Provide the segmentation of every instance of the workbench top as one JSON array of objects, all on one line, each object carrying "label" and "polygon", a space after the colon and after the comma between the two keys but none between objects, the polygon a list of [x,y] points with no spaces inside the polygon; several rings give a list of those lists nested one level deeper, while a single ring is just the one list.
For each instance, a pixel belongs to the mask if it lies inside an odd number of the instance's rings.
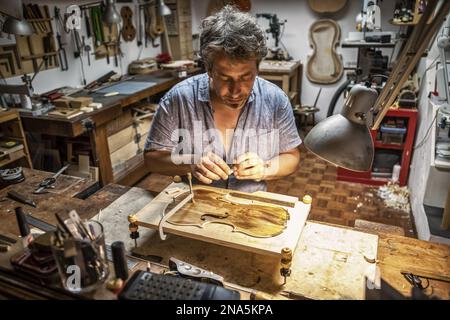
[{"label": "workbench top", "polygon": [[[75,180],[69,178],[61,183],[59,190],[57,186],[56,192],[40,196],[30,194],[34,188],[43,178],[52,174],[28,169],[24,172],[27,180],[19,184],[0,190],[0,200],[4,197],[9,189],[19,190],[37,203],[37,208],[21,205],[36,217],[54,224],[54,213],[74,209],[84,218],[91,218],[97,215],[101,209],[100,220],[108,230],[108,225],[115,224],[126,230],[129,224],[125,221],[116,221],[117,212],[125,210],[132,213],[150,201],[156,194],[140,188],[130,188],[112,184],[106,186],[84,200],[75,197],[83,193],[83,188],[92,188],[92,182],[84,180],[75,184],[70,188],[66,187]],[[380,271],[382,280],[402,295],[409,296],[411,292],[411,286],[402,275],[400,271],[418,272],[446,277],[450,277],[450,246],[394,235],[379,233],[378,238],[378,253],[376,261]],[[195,240],[187,241],[183,238],[172,236],[162,244],[154,242],[152,231],[141,229],[140,244],[152,239],[148,246],[143,247],[143,252],[165,256],[170,255],[192,263],[196,261],[198,266],[207,269],[208,252],[213,256],[222,256],[211,269],[219,268],[230,271],[224,274],[226,280],[249,287],[263,290],[274,295],[279,288],[270,288],[261,280],[272,271],[277,270],[278,265],[267,260],[262,261],[260,256],[252,254],[241,255],[239,265],[243,266],[247,263],[250,268],[240,270],[241,274],[236,278],[231,271],[236,263],[236,253],[218,246],[210,246]],[[313,235],[322,232],[333,233],[343,241],[351,241],[346,235],[364,236],[362,232],[354,232],[353,228],[349,228],[308,221],[305,227],[306,232]],[[18,204],[9,199],[1,203],[0,216],[0,233],[18,234],[13,209]],[[443,299],[450,299],[450,284],[442,281],[430,280],[430,288],[424,292],[430,293],[431,288],[433,296]],[[342,299],[347,297],[327,291],[321,298],[320,292],[312,287],[306,289],[316,299],[332,297]],[[333,263],[334,268],[342,266],[348,270],[352,270],[343,263],[349,259],[343,259],[342,254],[338,252],[329,256],[340,263]],[[129,243],[128,233],[114,229],[118,240],[122,239]],[[317,245],[319,239],[314,240],[316,248],[327,244]],[[272,265],[272,270],[267,270],[267,265]],[[164,254],[157,247],[166,249]],[[223,257],[228,257],[227,262],[223,261]],[[332,270],[336,275],[340,270]],[[325,281],[317,276],[317,281]],[[182,252],[181,248],[186,248],[186,252]],[[194,251],[195,247],[203,250]],[[306,270],[296,270],[301,273]],[[321,283],[326,289],[327,285]]]}]

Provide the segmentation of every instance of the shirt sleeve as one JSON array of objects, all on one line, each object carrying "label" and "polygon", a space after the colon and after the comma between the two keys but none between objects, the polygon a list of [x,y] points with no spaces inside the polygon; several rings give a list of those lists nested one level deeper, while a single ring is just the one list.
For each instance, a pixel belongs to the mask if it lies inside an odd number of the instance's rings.
[{"label": "shirt sleeve", "polygon": [[178,142],[177,140],[172,140],[172,133],[178,128],[178,116],[176,102],[172,99],[172,95],[170,92],[162,98],[155,114],[153,118],[151,127],[147,137],[144,149],[146,151],[172,151]]},{"label": "shirt sleeve", "polygon": [[295,148],[299,146],[302,142],[300,137],[295,123],[295,119],[291,105],[286,95],[286,100],[278,107],[276,116],[278,125],[279,132],[280,146],[279,152],[281,153],[286,152]]}]

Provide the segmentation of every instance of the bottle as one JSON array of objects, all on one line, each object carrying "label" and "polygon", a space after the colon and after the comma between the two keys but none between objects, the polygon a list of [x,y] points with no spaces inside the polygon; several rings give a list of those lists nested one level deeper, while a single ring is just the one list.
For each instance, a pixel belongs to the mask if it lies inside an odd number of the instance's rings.
[{"label": "bottle", "polygon": [[401,169],[401,168],[400,164],[397,163],[393,168],[392,179],[393,182],[397,182],[399,181],[399,177]]}]

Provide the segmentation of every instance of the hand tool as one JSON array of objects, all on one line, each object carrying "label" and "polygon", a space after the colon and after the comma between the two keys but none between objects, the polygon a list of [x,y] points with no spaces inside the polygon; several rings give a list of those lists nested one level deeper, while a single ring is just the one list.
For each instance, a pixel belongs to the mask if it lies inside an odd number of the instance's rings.
[{"label": "hand tool", "polygon": [[7,196],[11,199],[19,202],[25,204],[29,205],[36,208],[36,203],[30,199],[28,199],[14,190],[11,190],[7,192]]},{"label": "hand tool", "polygon": [[26,214],[26,217],[28,224],[45,232],[54,231],[56,231],[56,227],[54,225],[47,223],[47,222],[35,217],[30,214]]},{"label": "hand tool", "polygon": [[142,14],[140,5],[138,4],[136,7],[136,11],[138,16],[137,31],[138,34],[137,39],[137,45],[138,47],[142,46],[142,25],[141,16]]},{"label": "hand tool", "polygon": [[422,278],[435,280],[450,283],[450,277],[448,276],[423,272],[417,271],[406,271],[402,270],[401,272],[405,277],[407,280],[411,282],[410,279],[415,280],[417,280],[417,278]]},{"label": "hand tool", "polygon": [[187,177],[188,179],[190,192],[192,196],[192,203],[195,203],[194,196],[193,188],[192,183],[192,175],[189,171],[189,173],[187,173]]},{"label": "hand tool", "polygon": [[114,46],[114,62],[116,67],[118,67],[118,44],[117,40],[118,41],[117,39],[115,43]]},{"label": "hand tool", "polygon": [[125,247],[123,242],[121,241],[116,241],[111,244],[112,256],[113,263],[116,277],[125,281],[129,278],[127,260],[125,256]]},{"label": "hand tool", "polygon": [[164,259],[160,256],[156,255],[147,255],[136,252],[135,248],[134,247],[131,251],[131,255],[132,257],[151,262],[159,263]]},{"label": "hand tool", "polygon": [[16,207],[15,210],[16,217],[21,237],[23,238],[23,242],[24,246],[28,246],[28,244],[32,242],[33,238],[32,238],[29,226],[27,220],[26,216],[21,207]]},{"label": "hand tool", "polygon": [[176,272],[181,276],[190,279],[202,282],[205,282],[224,287],[224,278],[221,276],[214,273],[210,271],[205,270],[193,265],[175,258],[171,257],[169,260],[169,270]]},{"label": "hand tool", "polygon": [[90,22],[90,18],[88,14],[89,10],[87,8],[82,10],[84,10],[85,17],[84,15],[85,20],[86,30],[86,34],[87,38],[91,38],[92,34],[92,32]]},{"label": "hand tool", "polygon": [[[50,50],[48,51],[52,52],[52,55],[56,47],[55,42],[53,29],[52,25],[51,20],[49,20],[48,23],[49,29],[49,33],[48,38],[49,36],[49,40],[50,46],[49,44]],[[43,8],[44,12],[43,14],[47,19],[52,19],[51,15],[50,14],[49,7],[46,5],[44,5]],[[53,55],[49,56],[50,60],[50,64],[54,66],[57,66],[57,60],[56,55]]]},{"label": "hand tool", "polygon": [[36,194],[46,193],[43,191],[46,190],[48,188],[54,188],[55,182],[56,184],[56,180],[70,165],[71,164],[67,164],[67,165],[63,167],[56,173],[51,177],[45,179],[40,183],[38,187],[34,192]]},{"label": "hand tool", "polygon": [[72,30],[73,32],[74,40],[76,51],[74,51],[74,54],[75,58],[79,58],[80,59],[80,63],[82,76],[82,82],[85,87],[86,84],[86,80],[84,68],[84,65],[82,57],[82,52],[84,49],[83,44],[80,39],[80,36],[76,28]]},{"label": "hand tool", "polygon": [[68,64],[66,52],[61,39],[61,36],[58,32],[56,36],[57,37],[58,47],[58,54],[60,65],[62,71],[67,71],[68,69]]},{"label": "hand tool", "polygon": [[[47,36],[46,36],[42,38],[44,51],[44,54],[50,53],[52,51],[51,49],[50,38]],[[47,59],[44,59],[45,63],[45,69],[48,69],[49,65],[49,62],[51,58],[51,56],[47,56]]]},{"label": "hand tool", "polygon": [[18,243],[17,242],[17,240],[9,236],[2,234],[0,234],[0,240],[7,243],[12,244]]},{"label": "hand tool", "polygon": [[92,49],[90,45],[85,45],[85,51],[87,56],[88,62],[88,66],[92,65],[91,64],[90,55],[91,55],[91,51]]},{"label": "hand tool", "polygon": [[313,300],[309,298],[308,298],[303,295],[302,294],[291,291],[283,290],[285,291],[281,291],[280,294],[281,295],[293,300]]}]

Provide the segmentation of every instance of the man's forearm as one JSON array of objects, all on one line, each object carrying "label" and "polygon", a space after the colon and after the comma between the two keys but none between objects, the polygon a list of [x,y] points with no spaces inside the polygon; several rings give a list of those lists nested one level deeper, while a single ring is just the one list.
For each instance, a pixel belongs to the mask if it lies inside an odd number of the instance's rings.
[{"label": "man's forearm", "polygon": [[280,154],[279,156],[275,157],[270,160],[266,162],[264,176],[263,180],[273,180],[288,176],[293,173],[298,169],[300,158],[300,153],[298,149],[287,153]]},{"label": "man's forearm", "polygon": [[[165,151],[147,151],[144,155],[145,164],[148,169],[152,172],[170,176],[177,175],[183,175],[189,172],[191,172],[191,168],[190,164],[175,164],[172,159],[172,155],[171,152]],[[190,163],[187,161],[179,161],[185,163]]]}]

